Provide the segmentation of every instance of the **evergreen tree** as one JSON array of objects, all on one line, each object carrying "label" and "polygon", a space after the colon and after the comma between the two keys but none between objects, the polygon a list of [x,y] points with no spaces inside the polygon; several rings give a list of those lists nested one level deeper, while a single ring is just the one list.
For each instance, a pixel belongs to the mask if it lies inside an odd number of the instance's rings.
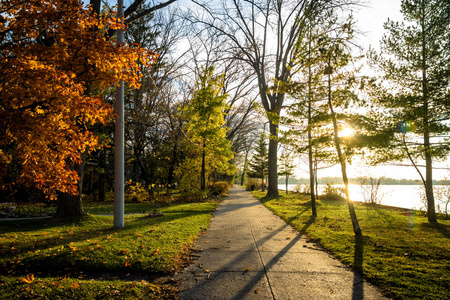
[{"label": "evergreen tree", "polygon": [[295,166],[291,163],[293,162],[293,158],[292,153],[288,153],[285,149],[282,153],[279,160],[281,164],[279,167],[279,171],[278,175],[281,176],[285,176],[286,194],[288,194],[288,187],[289,177],[293,175],[295,173],[293,173]]},{"label": "evergreen tree", "polygon": [[251,160],[249,163],[249,170],[247,176],[251,178],[257,178],[261,179],[261,188],[264,192],[265,188],[265,179],[268,173],[268,154],[267,143],[265,134],[261,134],[254,151],[255,151]]},{"label": "evergreen tree", "polygon": [[[350,153],[345,153],[343,145],[344,141],[340,134],[342,127],[342,120],[340,121],[336,108],[349,106],[352,101],[356,99],[351,83],[354,82],[354,75],[345,69],[354,59],[351,54],[348,47],[353,37],[352,20],[350,16],[348,23],[344,23],[341,27],[331,33],[320,50],[323,60],[323,74],[326,81],[326,97],[329,109],[329,115],[332,121],[333,135],[333,139],[336,150],[339,163],[341,167],[342,179],[344,183],[347,202],[355,236],[362,236],[362,234],[353,204],[350,197],[349,186],[349,182],[347,174],[347,162],[350,158]],[[347,117],[344,113],[344,117]]]},{"label": "evergreen tree", "polygon": [[[429,222],[436,222],[435,204],[433,192],[432,161],[438,159],[443,159],[450,150],[448,139],[439,136],[450,131],[449,121],[450,86],[450,2],[439,0],[402,0],[401,10],[407,23],[401,23],[389,21],[385,24],[385,28],[388,32],[381,41],[381,53],[371,52],[369,56],[373,65],[379,68],[383,75],[381,83],[373,85],[374,89],[372,96],[384,108],[382,122],[392,129],[397,128],[396,133],[392,133],[389,146],[391,151],[384,149],[378,153],[378,161],[410,159],[418,172],[425,187],[426,193]],[[417,160],[425,160],[425,177],[417,165]]]}]

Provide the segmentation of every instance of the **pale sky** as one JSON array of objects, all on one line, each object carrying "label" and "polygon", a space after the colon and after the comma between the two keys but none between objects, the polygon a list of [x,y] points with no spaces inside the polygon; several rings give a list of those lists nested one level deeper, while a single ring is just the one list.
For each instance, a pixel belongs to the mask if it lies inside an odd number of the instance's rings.
[{"label": "pale sky", "polygon": [[357,26],[364,34],[364,36],[360,36],[359,40],[362,46],[366,49],[370,46],[376,49],[379,49],[379,42],[384,32],[383,24],[389,19],[400,22],[403,18],[400,9],[401,0],[365,0],[365,6],[354,9],[354,17]]},{"label": "pale sky", "polygon": [[[403,18],[400,9],[401,0],[361,0],[366,2],[364,5],[353,10],[354,17],[357,27],[363,34],[358,37],[358,44],[364,48],[364,52],[368,50],[370,46],[375,49],[379,49],[379,42],[384,32],[383,24],[389,19],[396,21],[402,21]],[[413,167],[389,166],[383,166],[371,167],[367,169],[360,163],[355,162],[348,167],[349,177],[354,177],[364,175],[384,176],[394,178],[419,179],[419,175]],[[340,166],[336,166],[326,170],[322,171],[319,177],[326,176],[340,176]],[[435,179],[441,179],[445,177],[449,177],[449,171],[437,169],[433,171]],[[309,175],[299,169],[295,174],[299,177],[306,177]],[[175,4],[182,8],[189,0],[181,0]],[[446,167],[448,163],[440,163],[439,167]],[[123,0],[126,6],[132,1],[130,0]],[[116,0],[108,0],[109,3],[117,4]],[[308,166],[302,166],[303,170]]]}]

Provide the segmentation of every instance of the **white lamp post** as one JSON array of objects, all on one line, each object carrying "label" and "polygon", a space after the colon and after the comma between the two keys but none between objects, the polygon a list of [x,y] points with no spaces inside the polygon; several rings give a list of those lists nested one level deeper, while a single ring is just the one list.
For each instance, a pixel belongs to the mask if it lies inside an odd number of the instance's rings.
[{"label": "white lamp post", "polygon": [[[115,99],[116,101],[115,107],[118,117],[115,124],[115,169],[114,192],[114,228],[124,228],[124,160],[124,90],[123,81],[120,81],[120,86],[117,87]],[[123,0],[118,0],[118,18],[123,21],[123,16],[124,12],[123,7]],[[119,45],[124,42],[124,33],[122,29],[117,30],[117,41]]]}]

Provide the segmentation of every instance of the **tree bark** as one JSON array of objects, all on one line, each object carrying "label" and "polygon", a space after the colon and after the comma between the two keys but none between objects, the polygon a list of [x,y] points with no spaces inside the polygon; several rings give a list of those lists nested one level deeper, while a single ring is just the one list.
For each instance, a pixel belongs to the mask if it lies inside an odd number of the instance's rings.
[{"label": "tree bark", "polygon": [[245,158],[244,161],[244,165],[242,174],[241,179],[241,186],[243,186],[244,185],[245,173],[246,168],[247,170],[247,165],[249,150],[246,150]]},{"label": "tree bark", "polygon": [[[309,147],[308,154],[309,165],[310,181],[310,194],[311,200],[312,216],[317,217],[316,201],[314,185],[315,185],[314,171],[314,167],[312,143],[312,130],[311,126],[312,112],[312,78],[311,61],[308,65],[308,149]],[[309,56],[311,53],[311,43],[308,44],[309,52],[308,50]]]},{"label": "tree bark", "polygon": [[426,170],[425,189],[427,201],[427,212],[428,222],[433,223],[437,222],[433,189],[432,170],[432,162],[429,125],[429,120],[428,116],[429,112],[428,101],[427,55],[426,42],[426,36],[427,34],[425,30],[426,26],[424,21],[425,17],[425,12],[424,3],[421,3],[421,14],[422,40],[422,85],[423,107],[423,112],[424,116],[423,120],[424,124],[424,150]]},{"label": "tree bark", "polygon": [[286,191],[286,195],[288,195],[288,183],[289,177],[290,176],[286,175],[285,180]]},{"label": "tree bark", "polygon": [[201,176],[201,191],[205,191],[206,189],[206,141],[207,140],[203,139],[202,157]]},{"label": "tree bark", "polygon": [[269,148],[268,153],[268,191],[265,197],[279,197],[278,185],[277,180],[278,180],[277,175],[277,161],[278,139],[278,124],[271,120],[269,128],[270,128]]},{"label": "tree bark", "polygon": [[72,168],[76,171],[79,176],[78,187],[78,194],[74,195],[66,193],[62,193],[58,196],[57,203],[57,210],[55,216],[56,218],[60,218],[73,217],[84,215],[84,211],[82,205],[82,190],[84,175],[84,171],[87,155],[86,151],[81,154],[82,163]]}]

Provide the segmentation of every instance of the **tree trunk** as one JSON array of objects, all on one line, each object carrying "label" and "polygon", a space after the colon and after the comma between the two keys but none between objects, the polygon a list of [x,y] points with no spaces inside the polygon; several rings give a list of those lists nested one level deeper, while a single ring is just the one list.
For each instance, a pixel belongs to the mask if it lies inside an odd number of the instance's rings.
[{"label": "tree trunk", "polygon": [[[318,190],[318,163],[317,159],[314,162],[313,166],[313,170],[315,182],[315,194],[318,198],[319,193]],[[317,156],[317,148],[314,148],[316,154],[316,158]]]},{"label": "tree trunk", "polygon": [[105,185],[106,183],[105,176],[100,175],[99,177],[98,186],[98,201],[103,202],[105,201]]},{"label": "tree trunk", "polygon": [[[312,216],[317,217],[316,201],[314,185],[315,184],[313,160],[312,137],[311,121],[312,117],[312,78],[311,63],[309,63],[308,72],[308,145],[309,149],[308,154],[309,163],[310,183],[310,194],[311,200]],[[311,45],[309,42],[309,53],[311,53]]]},{"label": "tree trunk", "polygon": [[425,188],[427,203],[427,210],[428,222],[432,223],[436,223],[437,221],[435,206],[433,187],[432,172],[432,158],[430,152],[430,146],[429,133],[425,131],[424,137],[425,153],[426,173]]},{"label": "tree trunk", "polygon": [[244,184],[245,175],[245,171],[247,167],[247,164],[249,151],[247,150],[245,155],[244,164],[243,170],[241,178],[241,186],[245,185]]},{"label": "tree trunk", "polygon": [[287,196],[288,194],[288,182],[289,176],[286,176],[285,179],[286,193]]},{"label": "tree trunk", "polygon": [[269,140],[268,161],[268,191],[265,197],[279,197],[277,178],[277,165],[278,131],[278,125],[274,121],[270,120],[270,136]]},{"label": "tree trunk", "polygon": [[[310,182],[310,193],[312,209],[312,215],[313,217],[317,217],[316,201],[315,190],[315,181],[313,163],[313,158],[311,144],[310,142],[309,155],[309,162]],[[309,140],[311,140],[311,134],[309,131],[308,136]]]},{"label": "tree trunk", "polygon": [[207,140],[203,139],[202,159],[201,174],[201,190],[204,191],[206,190],[206,141]]},{"label": "tree trunk", "polygon": [[427,210],[428,222],[433,223],[437,222],[433,189],[432,174],[432,163],[431,148],[429,130],[429,120],[428,116],[429,112],[428,101],[428,88],[427,61],[426,36],[427,34],[425,30],[426,26],[424,21],[425,11],[424,3],[421,3],[421,11],[422,15],[421,19],[422,37],[422,85],[423,107],[423,112],[424,116],[423,120],[424,124],[424,145],[426,172],[425,185],[425,189],[427,201]]},{"label": "tree trunk", "polygon": [[76,170],[79,176],[78,187],[78,195],[72,195],[67,193],[63,193],[58,196],[57,203],[57,208],[56,212],[55,217],[62,218],[80,216],[84,214],[84,211],[82,205],[82,188],[84,176],[84,168],[86,163],[87,151],[81,154],[82,163],[79,165],[73,167],[74,170]]},{"label": "tree trunk", "polygon": [[362,236],[362,232],[360,227],[358,221],[354,207],[350,197],[349,188],[349,184],[346,169],[346,162],[344,157],[343,157],[340,145],[340,141],[338,135],[338,129],[337,122],[332,103],[331,88],[331,77],[332,76],[328,75],[328,101],[330,112],[332,118],[334,133],[334,139],[339,161],[341,166],[342,178],[345,186],[345,190],[346,198],[353,227],[355,236]]},{"label": "tree trunk", "polygon": [[138,166],[141,172],[145,185],[145,186],[149,186],[152,182],[151,178],[153,177],[150,175],[141,158],[141,152],[134,152],[134,156],[138,164]]}]

